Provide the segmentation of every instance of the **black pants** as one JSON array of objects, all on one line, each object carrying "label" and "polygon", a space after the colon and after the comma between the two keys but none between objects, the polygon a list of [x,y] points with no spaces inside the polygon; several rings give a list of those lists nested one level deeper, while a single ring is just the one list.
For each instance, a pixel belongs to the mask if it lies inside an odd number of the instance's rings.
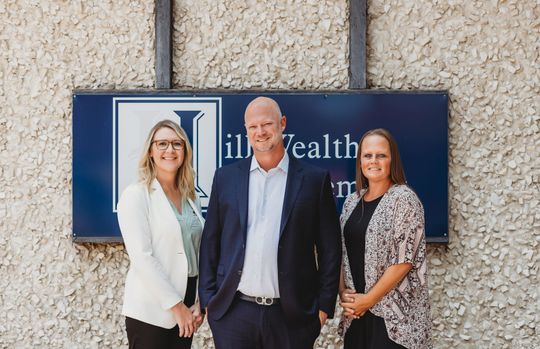
[{"label": "black pants", "polygon": [[[132,318],[126,317],[125,323],[129,345],[129,349],[191,349],[192,337],[179,337],[179,329],[177,325],[171,329],[167,329],[149,324]],[[196,292],[197,277],[189,277],[184,304],[189,307],[194,304],[195,300]]]},{"label": "black pants", "polygon": [[392,341],[388,336],[385,324],[384,319],[375,315],[368,311],[361,317],[352,321],[351,325],[347,331],[344,340],[344,349],[404,349],[406,348]]},{"label": "black pants", "polygon": [[297,324],[298,328],[292,328],[286,324],[281,305],[264,306],[236,298],[224,316],[218,320],[211,319],[211,307],[209,311],[208,321],[212,331],[214,342],[217,349],[313,349],[314,343],[320,332],[320,323],[318,316],[314,316],[312,321],[302,324]]}]

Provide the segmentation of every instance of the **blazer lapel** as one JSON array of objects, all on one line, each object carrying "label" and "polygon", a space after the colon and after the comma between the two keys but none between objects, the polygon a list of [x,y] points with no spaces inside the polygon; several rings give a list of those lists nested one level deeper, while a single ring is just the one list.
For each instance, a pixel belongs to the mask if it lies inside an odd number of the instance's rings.
[{"label": "blazer lapel", "polygon": [[157,179],[154,179],[151,184],[151,188],[152,190],[150,194],[152,201],[152,205],[154,209],[158,212],[163,224],[164,224],[168,227],[174,228],[175,232],[175,236],[180,240],[181,244],[182,250],[184,249],[181,229],[179,225],[174,212],[159,182]]},{"label": "blazer lapel", "polygon": [[249,175],[250,171],[251,157],[245,160],[238,163],[238,181],[231,184],[234,185],[238,185],[237,192],[238,207],[241,231],[245,242],[246,241],[247,229],[248,208],[249,192]]},{"label": "blazer lapel", "polygon": [[280,238],[288,221],[288,219],[291,211],[294,206],[295,201],[298,194],[300,190],[303,179],[303,170],[298,161],[294,157],[289,157],[289,166],[285,191],[285,194],[281,218],[280,233]]}]

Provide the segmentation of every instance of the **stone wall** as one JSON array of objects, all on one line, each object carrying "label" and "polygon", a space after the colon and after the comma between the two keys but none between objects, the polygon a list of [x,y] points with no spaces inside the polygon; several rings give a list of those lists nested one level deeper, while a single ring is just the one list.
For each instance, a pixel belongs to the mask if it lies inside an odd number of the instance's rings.
[{"label": "stone wall", "polygon": [[108,1],[0,1],[0,170],[0,348],[101,348],[122,347],[126,341],[120,313],[123,285],[128,262],[123,246],[82,246],[71,243],[71,91],[77,88],[151,88],[154,80],[153,19],[153,1],[112,0]]},{"label": "stone wall", "polygon": [[[429,247],[430,282],[436,348],[536,348],[540,342],[540,307],[538,273],[540,254],[540,99],[540,4],[535,0],[480,1],[452,0],[369,0],[368,5],[368,83],[371,88],[410,90],[423,89],[448,89],[450,93],[450,245]],[[124,279],[129,262],[122,245],[76,245],[71,242],[71,91],[77,88],[152,89],[154,76],[153,1],[103,0],[97,1],[9,0],[0,2],[0,290],[0,348],[126,348],[123,318],[120,314]],[[260,1],[221,0],[215,1],[177,0],[174,5],[174,88],[295,89],[345,89],[348,85],[348,0]],[[340,347],[335,320],[328,323],[316,345],[321,348]],[[206,325],[195,340],[196,348],[211,348],[211,338]]]}]

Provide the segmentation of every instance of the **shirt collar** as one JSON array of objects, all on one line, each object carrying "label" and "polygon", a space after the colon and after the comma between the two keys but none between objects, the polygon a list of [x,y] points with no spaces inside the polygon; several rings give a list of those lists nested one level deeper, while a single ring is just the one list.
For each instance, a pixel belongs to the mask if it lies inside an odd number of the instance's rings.
[{"label": "shirt collar", "polygon": [[[285,151],[283,157],[276,167],[277,168],[281,169],[285,174],[287,174],[289,165],[289,157],[286,151]],[[266,172],[265,170],[261,168],[255,156],[253,154],[251,162],[250,171],[251,172],[256,169],[258,169],[264,173]]]}]

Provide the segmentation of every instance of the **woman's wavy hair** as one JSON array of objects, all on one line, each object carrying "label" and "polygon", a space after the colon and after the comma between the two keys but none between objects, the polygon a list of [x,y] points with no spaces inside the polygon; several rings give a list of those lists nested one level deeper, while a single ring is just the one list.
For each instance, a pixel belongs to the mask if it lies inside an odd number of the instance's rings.
[{"label": "woman's wavy hair", "polygon": [[397,143],[389,131],[382,128],[378,128],[367,131],[361,138],[358,144],[357,158],[356,163],[356,189],[357,193],[368,187],[368,179],[363,175],[361,165],[361,150],[364,139],[369,136],[376,135],[384,137],[388,141],[390,148],[391,163],[390,166],[390,179],[395,184],[406,184],[406,178]]},{"label": "woman's wavy hair", "polygon": [[194,180],[195,174],[192,165],[192,149],[188,138],[185,132],[176,122],[169,120],[162,120],[152,127],[145,142],[139,165],[139,180],[145,183],[149,189],[152,182],[156,177],[155,164],[153,159],[150,155],[152,145],[155,134],[158,130],[165,127],[173,130],[184,143],[184,160],[176,175],[176,184],[183,198],[189,198],[195,201],[195,195]]}]

